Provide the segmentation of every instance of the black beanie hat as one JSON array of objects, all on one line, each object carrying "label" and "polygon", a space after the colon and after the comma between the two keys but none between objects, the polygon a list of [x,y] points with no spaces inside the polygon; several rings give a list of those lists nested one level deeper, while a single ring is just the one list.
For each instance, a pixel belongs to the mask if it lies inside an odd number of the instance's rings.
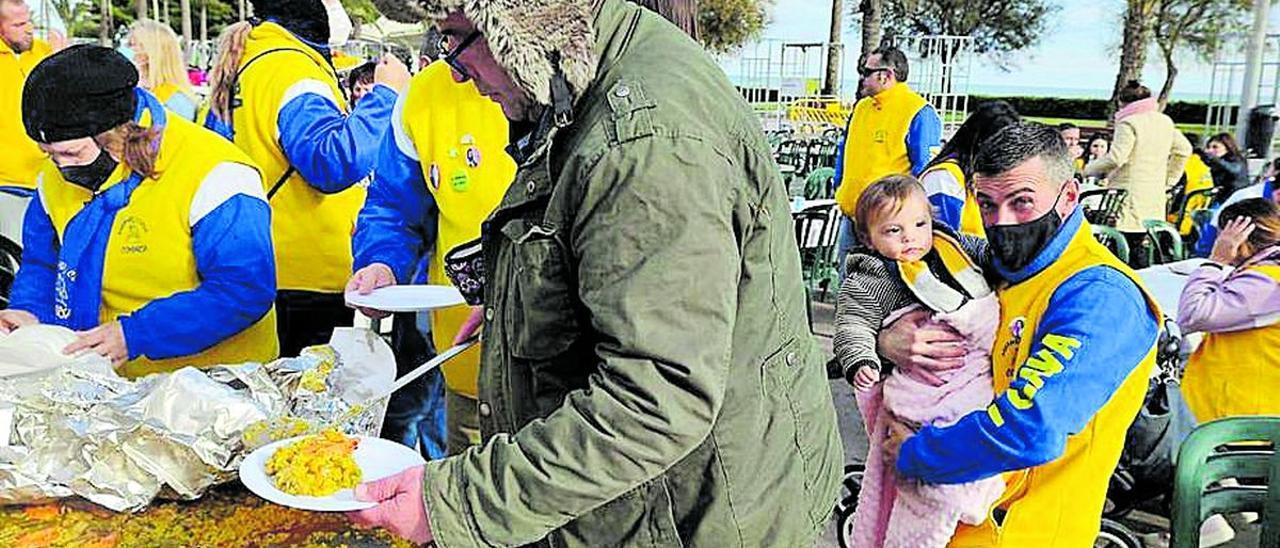
[{"label": "black beanie hat", "polygon": [[254,17],[260,20],[272,20],[316,46],[327,47],[330,35],[327,12],[322,0],[250,0],[253,10]]},{"label": "black beanie hat", "polygon": [[50,143],[94,136],[132,120],[136,105],[135,89],[139,80],[138,72],[132,63],[115,50],[95,45],[79,45],[70,47],[52,55],[36,65],[26,81],[22,94],[22,115],[26,132],[30,138],[41,143]]}]

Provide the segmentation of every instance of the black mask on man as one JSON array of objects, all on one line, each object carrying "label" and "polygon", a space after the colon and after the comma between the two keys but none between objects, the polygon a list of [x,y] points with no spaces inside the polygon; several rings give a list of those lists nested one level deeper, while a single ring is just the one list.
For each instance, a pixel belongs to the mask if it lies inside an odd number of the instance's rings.
[{"label": "black mask on man", "polygon": [[95,192],[105,183],[112,172],[116,169],[118,162],[108,154],[105,150],[100,148],[100,153],[94,161],[88,164],[75,166],[60,166],[59,169],[64,179],[69,182]]},{"label": "black mask on man", "polygon": [[1002,267],[1012,272],[1020,271],[1036,258],[1057,233],[1063,221],[1056,210],[1061,193],[1051,208],[1041,217],[1025,223],[1013,225],[998,225],[986,227],[986,233],[993,253]]}]

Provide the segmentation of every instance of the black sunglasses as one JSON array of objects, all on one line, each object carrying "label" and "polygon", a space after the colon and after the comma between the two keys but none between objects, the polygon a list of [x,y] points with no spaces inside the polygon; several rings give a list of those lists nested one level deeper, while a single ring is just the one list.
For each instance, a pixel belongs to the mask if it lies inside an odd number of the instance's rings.
[{"label": "black sunglasses", "polygon": [[439,51],[446,52],[442,58],[455,72],[462,76],[463,81],[471,80],[471,76],[458,61],[458,57],[482,35],[480,31],[474,30],[451,50],[448,47],[449,36],[442,36],[439,45]]},{"label": "black sunglasses", "polygon": [[872,68],[866,67],[859,67],[857,71],[860,76],[865,78],[866,77],[879,72],[883,72],[888,71],[893,69],[886,67],[876,67]]}]

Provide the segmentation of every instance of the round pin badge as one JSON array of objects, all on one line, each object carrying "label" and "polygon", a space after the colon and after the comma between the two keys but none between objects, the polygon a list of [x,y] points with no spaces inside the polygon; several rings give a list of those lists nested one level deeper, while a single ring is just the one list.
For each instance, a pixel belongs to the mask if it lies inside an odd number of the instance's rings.
[{"label": "round pin badge", "polygon": [[469,176],[465,169],[458,169],[451,175],[451,184],[454,191],[458,192],[462,192],[466,191],[469,185]]},{"label": "round pin badge", "polygon": [[433,163],[430,167],[429,172],[429,177],[431,188],[438,191],[440,183],[440,170],[438,164]]},{"label": "round pin badge", "polygon": [[475,147],[470,147],[466,153],[466,157],[467,165],[472,168],[477,168],[481,162],[481,154],[479,149]]}]

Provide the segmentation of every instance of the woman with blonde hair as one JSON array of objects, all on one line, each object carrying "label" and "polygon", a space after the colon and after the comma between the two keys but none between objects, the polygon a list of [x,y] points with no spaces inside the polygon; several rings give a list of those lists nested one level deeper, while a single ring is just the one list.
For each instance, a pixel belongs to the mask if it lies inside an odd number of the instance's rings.
[{"label": "woman with blonde hair", "polygon": [[168,110],[187,120],[195,120],[198,100],[191,87],[179,40],[176,34],[169,26],[150,19],[141,19],[131,26],[126,46],[120,50],[137,67],[140,77],[140,87],[150,91]]}]

